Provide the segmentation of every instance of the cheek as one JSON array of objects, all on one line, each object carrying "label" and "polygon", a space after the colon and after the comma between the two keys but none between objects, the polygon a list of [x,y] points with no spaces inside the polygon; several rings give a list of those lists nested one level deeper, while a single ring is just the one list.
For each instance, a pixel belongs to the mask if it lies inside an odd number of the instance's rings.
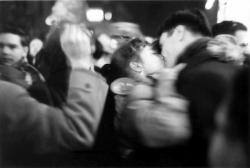
[{"label": "cheek", "polygon": [[162,49],[161,53],[163,56],[167,56],[169,54],[169,50],[167,44],[166,46],[166,42],[162,47]]},{"label": "cheek", "polygon": [[17,60],[21,58],[22,57],[26,56],[26,54],[24,50],[22,49],[14,49],[16,50],[12,50],[12,56],[15,57],[13,58]]},{"label": "cheek", "polygon": [[145,69],[147,73],[151,73],[156,72],[163,68],[163,63],[161,59],[157,58],[152,58],[154,59],[150,59],[152,60],[146,64],[145,65]]}]

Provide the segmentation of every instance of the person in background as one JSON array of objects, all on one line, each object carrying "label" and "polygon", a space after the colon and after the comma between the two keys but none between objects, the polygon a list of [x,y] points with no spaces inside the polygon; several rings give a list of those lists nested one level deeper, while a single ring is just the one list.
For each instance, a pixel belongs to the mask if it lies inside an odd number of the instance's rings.
[{"label": "person in background", "polygon": [[[103,111],[103,107],[105,102],[108,87],[101,77],[89,70],[92,65],[90,60],[92,59],[89,53],[90,43],[90,39],[88,35],[82,31],[79,25],[71,24],[65,24],[60,31],[60,45],[68,60],[70,67],[68,83],[68,92],[66,100],[60,108],[49,106],[38,102],[29,95],[26,90],[19,86],[5,81],[0,80],[0,101],[1,105],[0,118],[0,133],[1,137],[0,142],[1,162],[1,167],[13,167],[17,166],[28,167],[55,166],[58,164],[65,166],[71,166],[75,165],[70,161],[75,158],[74,153],[91,151],[94,144],[97,131]],[[82,165],[87,164],[88,159],[81,155]],[[64,158],[59,158],[65,154],[69,154]],[[65,165],[68,161],[71,165]]]},{"label": "person in background", "polygon": [[43,97],[50,99],[50,96],[47,89],[43,75],[33,66],[27,62],[27,54],[29,49],[28,44],[28,37],[27,33],[23,30],[21,26],[10,23],[3,23],[0,27],[0,66],[1,80],[5,80],[19,85],[23,87],[28,90],[31,95],[39,101],[44,102]]},{"label": "person in background", "polygon": [[228,34],[234,36],[237,40],[239,45],[242,49],[242,51],[246,58],[244,59],[246,59],[245,63],[248,65],[249,64],[250,54],[250,49],[248,45],[249,43],[249,39],[248,30],[246,26],[240,22],[234,21],[223,21],[214,25],[213,24],[212,30],[213,36],[216,36],[222,34]]},{"label": "person in background", "polygon": [[17,63],[17,62],[26,60],[26,58],[28,51],[28,36],[21,27],[18,27],[18,25],[16,25],[8,23],[3,23],[2,25],[1,23],[0,45],[1,48],[0,53],[1,65],[6,65],[10,66]]},{"label": "person in background", "polygon": [[230,62],[237,65],[243,65],[245,60],[245,58],[241,48],[237,40],[234,36],[226,34],[222,34],[214,37],[214,39],[210,40],[207,47],[208,49],[209,50],[219,55],[222,61],[223,60],[226,62]]},{"label": "person in background", "polygon": [[118,48],[123,44],[134,38],[138,38],[143,39],[144,37],[144,36],[141,30],[139,25],[135,23],[129,22],[115,22],[110,24],[110,32],[109,34],[111,38],[113,41],[112,47],[117,49]]},{"label": "person in background", "polygon": [[243,67],[237,74],[234,80],[234,83],[231,92],[227,98],[222,104],[219,109],[215,117],[216,119],[216,127],[214,128],[209,149],[209,161],[210,167],[249,167],[250,163],[249,146],[249,100],[249,67]]},{"label": "person in background", "polygon": [[1,78],[21,85],[26,88],[27,88],[31,85],[30,76],[24,70],[27,64],[26,62],[26,58],[28,50],[28,38],[26,34],[21,28],[16,25],[12,25],[8,23],[9,24],[2,24],[0,30],[0,55],[1,75],[2,73]]}]

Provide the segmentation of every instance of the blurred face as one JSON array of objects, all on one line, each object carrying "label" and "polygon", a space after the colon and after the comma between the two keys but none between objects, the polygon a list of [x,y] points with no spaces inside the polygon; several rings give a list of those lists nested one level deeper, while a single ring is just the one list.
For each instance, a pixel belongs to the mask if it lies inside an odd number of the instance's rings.
[{"label": "blurred face", "polygon": [[244,57],[243,57],[241,48],[237,45],[231,43],[227,43],[226,46],[226,55],[231,58],[233,59],[231,60],[236,60],[234,61],[239,63],[239,64],[243,62]]},{"label": "blurred face", "polygon": [[9,65],[11,65],[19,61],[21,58],[26,57],[27,53],[27,48],[23,46],[22,47],[21,40],[20,36],[16,35],[17,34],[7,33],[3,33],[1,34],[0,35],[0,57],[1,61],[4,61],[4,64]]},{"label": "blurred face", "polygon": [[225,53],[225,56],[221,57],[228,61],[231,61],[235,63],[240,65],[243,63],[244,59],[244,58],[241,47],[239,45],[237,40],[234,36],[228,35],[219,35],[215,37],[214,40],[210,41],[207,46],[209,50],[214,52],[221,53]]},{"label": "blurred face", "polygon": [[174,32],[172,33],[169,32],[165,32],[161,34],[160,39],[160,44],[162,48],[161,54],[165,57],[166,61],[166,66],[168,67],[172,67],[174,66],[179,54],[179,50],[177,45],[179,44],[178,41],[177,37]]},{"label": "blurred face", "polygon": [[151,48],[152,47],[147,45],[147,46],[144,47],[141,52],[140,55],[141,60],[145,75],[151,75],[157,72],[163,68],[164,67],[164,63],[162,58],[161,55],[158,54]]},{"label": "blurred face", "polygon": [[244,53],[249,54],[250,54],[250,50],[248,45],[249,41],[249,39],[247,31],[239,30],[235,32],[235,36],[238,41],[238,42],[242,49]]}]

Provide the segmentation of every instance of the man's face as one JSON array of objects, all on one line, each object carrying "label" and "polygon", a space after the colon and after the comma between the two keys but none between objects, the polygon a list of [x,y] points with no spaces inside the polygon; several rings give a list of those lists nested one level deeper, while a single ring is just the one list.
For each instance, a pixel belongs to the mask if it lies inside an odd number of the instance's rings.
[{"label": "man's face", "polygon": [[175,64],[176,60],[178,56],[178,50],[179,50],[177,45],[179,44],[177,37],[174,32],[163,32],[160,37],[160,44],[162,48],[161,54],[165,57],[166,62],[166,66],[169,67],[173,67]]},{"label": "man's face", "polygon": [[21,58],[26,57],[27,53],[27,48],[23,46],[22,47],[21,40],[20,36],[16,35],[17,34],[7,33],[1,33],[0,36],[0,62],[2,62],[2,60],[5,65],[11,65],[19,61]]},{"label": "man's face", "polygon": [[249,54],[250,54],[250,50],[248,45],[249,41],[248,35],[247,31],[241,30],[239,30],[234,33],[236,34],[234,34],[239,43],[239,44],[241,47],[244,53]]}]

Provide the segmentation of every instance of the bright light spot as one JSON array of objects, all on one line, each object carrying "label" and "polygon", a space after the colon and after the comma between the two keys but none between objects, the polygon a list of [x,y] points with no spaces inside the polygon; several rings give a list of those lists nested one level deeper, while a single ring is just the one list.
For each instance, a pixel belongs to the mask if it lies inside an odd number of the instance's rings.
[{"label": "bright light spot", "polygon": [[154,42],[154,38],[147,36],[146,38],[145,36],[145,41],[147,41],[149,43],[153,43]]},{"label": "bright light spot", "polygon": [[205,9],[209,10],[210,9],[212,8],[215,1],[216,0],[207,0],[205,7]]},{"label": "bright light spot", "polygon": [[106,12],[104,18],[105,16],[105,20],[110,21],[112,18],[112,13],[110,12]]},{"label": "bright light spot", "polygon": [[110,43],[110,47],[115,50],[118,48],[118,41],[114,39],[111,39]]},{"label": "bright light spot", "polygon": [[104,20],[104,13],[102,9],[95,8],[97,9],[88,9],[86,13],[87,19],[88,21],[93,22],[100,22]]}]

